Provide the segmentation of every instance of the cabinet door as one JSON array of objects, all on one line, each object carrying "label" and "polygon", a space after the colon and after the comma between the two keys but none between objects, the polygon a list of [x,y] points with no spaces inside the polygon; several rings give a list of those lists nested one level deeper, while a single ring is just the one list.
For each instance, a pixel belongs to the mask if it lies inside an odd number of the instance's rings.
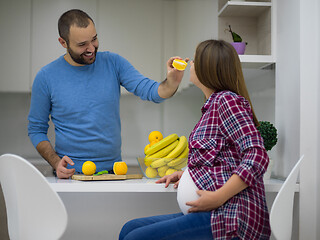
[{"label": "cabinet door", "polygon": [[0,37],[1,47],[0,70],[1,74],[0,85],[0,92],[26,92],[30,90],[30,48],[31,44],[30,39],[30,33],[31,25],[30,21],[31,17],[31,0],[20,1],[18,0],[13,0],[9,1],[0,1],[0,26],[1,32]]},{"label": "cabinet door", "polygon": [[58,31],[58,20],[61,15],[68,10],[77,8],[82,10],[86,12],[95,20],[96,16],[96,9],[97,5],[96,1],[76,0],[42,1],[44,0],[33,0],[32,11],[32,49],[31,53],[32,57],[32,68],[31,81],[33,81],[37,73],[42,67],[61,56],[67,51],[62,47],[58,41],[59,36]]}]

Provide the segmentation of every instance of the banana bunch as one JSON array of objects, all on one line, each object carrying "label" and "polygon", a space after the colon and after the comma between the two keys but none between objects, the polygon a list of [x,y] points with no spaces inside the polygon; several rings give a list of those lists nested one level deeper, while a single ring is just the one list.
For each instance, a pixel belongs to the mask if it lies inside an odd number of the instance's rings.
[{"label": "banana bunch", "polygon": [[152,145],[152,146],[145,148],[145,155],[144,162],[147,167],[145,172],[148,178],[154,178],[158,175],[161,177],[172,174],[174,172],[180,170],[187,165],[188,153],[189,153],[188,142],[187,138],[184,136],[180,136],[180,137],[176,134],[171,134]]}]

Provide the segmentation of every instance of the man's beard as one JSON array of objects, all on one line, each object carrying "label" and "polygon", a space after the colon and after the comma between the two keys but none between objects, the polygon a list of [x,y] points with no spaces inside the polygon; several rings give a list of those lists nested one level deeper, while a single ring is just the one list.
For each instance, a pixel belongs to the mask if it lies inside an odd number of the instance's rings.
[{"label": "man's beard", "polygon": [[98,50],[98,47],[95,47],[95,49],[93,57],[89,59],[85,59],[85,57],[83,56],[86,52],[83,53],[79,55],[73,52],[71,48],[68,45],[67,49],[69,54],[74,62],[75,62],[82,65],[89,65],[95,62],[97,50]]}]

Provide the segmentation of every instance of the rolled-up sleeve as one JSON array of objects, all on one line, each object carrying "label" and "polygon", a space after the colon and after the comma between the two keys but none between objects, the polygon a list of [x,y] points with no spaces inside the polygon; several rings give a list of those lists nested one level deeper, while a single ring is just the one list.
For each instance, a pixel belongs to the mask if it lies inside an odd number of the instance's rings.
[{"label": "rolled-up sleeve", "polygon": [[49,117],[51,110],[51,104],[50,97],[47,85],[45,79],[45,73],[41,70],[37,75],[34,81],[32,88],[31,100],[30,109],[28,117],[28,135],[35,148],[41,141],[50,141],[47,136],[47,132],[49,127],[48,121],[49,123]]},{"label": "rolled-up sleeve", "polygon": [[266,170],[268,165],[269,159],[263,144],[263,140],[260,135],[254,124],[249,103],[246,101],[241,101],[241,99],[230,96],[226,96],[225,98],[221,98],[220,106],[218,110],[220,118],[219,126],[227,141],[228,142],[232,142],[235,146],[241,158],[241,164],[232,172],[240,176],[243,181],[250,186],[254,185],[256,183],[256,179],[262,177]]}]

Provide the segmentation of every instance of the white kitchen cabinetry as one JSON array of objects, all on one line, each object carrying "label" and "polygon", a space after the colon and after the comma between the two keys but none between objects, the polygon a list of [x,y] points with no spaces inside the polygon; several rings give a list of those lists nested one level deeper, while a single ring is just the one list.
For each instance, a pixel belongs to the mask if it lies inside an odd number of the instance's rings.
[{"label": "white kitchen cabinetry", "polygon": [[232,38],[231,34],[228,30],[230,24],[232,29],[232,30],[241,36],[244,42],[248,43],[246,47],[245,55],[239,55],[241,61],[244,68],[262,68],[274,63],[275,63],[275,30],[273,22],[274,20],[274,9],[271,1],[235,1],[219,0],[218,7],[219,11],[218,16],[219,34],[218,32],[219,38],[232,43]]},{"label": "white kitchen cabinetry", "polygon": [[49,63],[64,53],[65,49],[61,47],[58,41],[58,32],[57,25],[58,19],[62,13],[69,9],[78,8],[88,12],[95,19],[96,3],[83,0],[53,1],[31,0],[21,1],[17,0],[11,1],[0,1],[0,25],[2,32],[0,38],[2,46],[2,56],[0,64],[1,79],[0,80],[0,92],[30,92],[34,78],[41,67]]},{"label": "white kitchen cabinetry", "polygon": [[31,90],[29,88],[30,84],[30,38],[30,29],[31,25],[30,21],[31,11],[31,0],[21,1],[17,0],[11,1],[0,1],[0,26],[1,32],[0,37],[1,47],[0,70],[0,92],[26,92]]},{"label": "white kitchen cabinetry", "polygon": [[67,10],[76,8],[81,9],[86,12],[94,19],[96,18],[96,2],[94,1],[79,0],[57,1],[52,1],[32,0],[32,20],[31,34],[32,32],[31,53],[32,64],[31,73],[31,86],[37,73],[42,67],[56,59],[67,51],[62,47],[58,41],[59,36],[58,31],[58,20],[61,15]]}]

